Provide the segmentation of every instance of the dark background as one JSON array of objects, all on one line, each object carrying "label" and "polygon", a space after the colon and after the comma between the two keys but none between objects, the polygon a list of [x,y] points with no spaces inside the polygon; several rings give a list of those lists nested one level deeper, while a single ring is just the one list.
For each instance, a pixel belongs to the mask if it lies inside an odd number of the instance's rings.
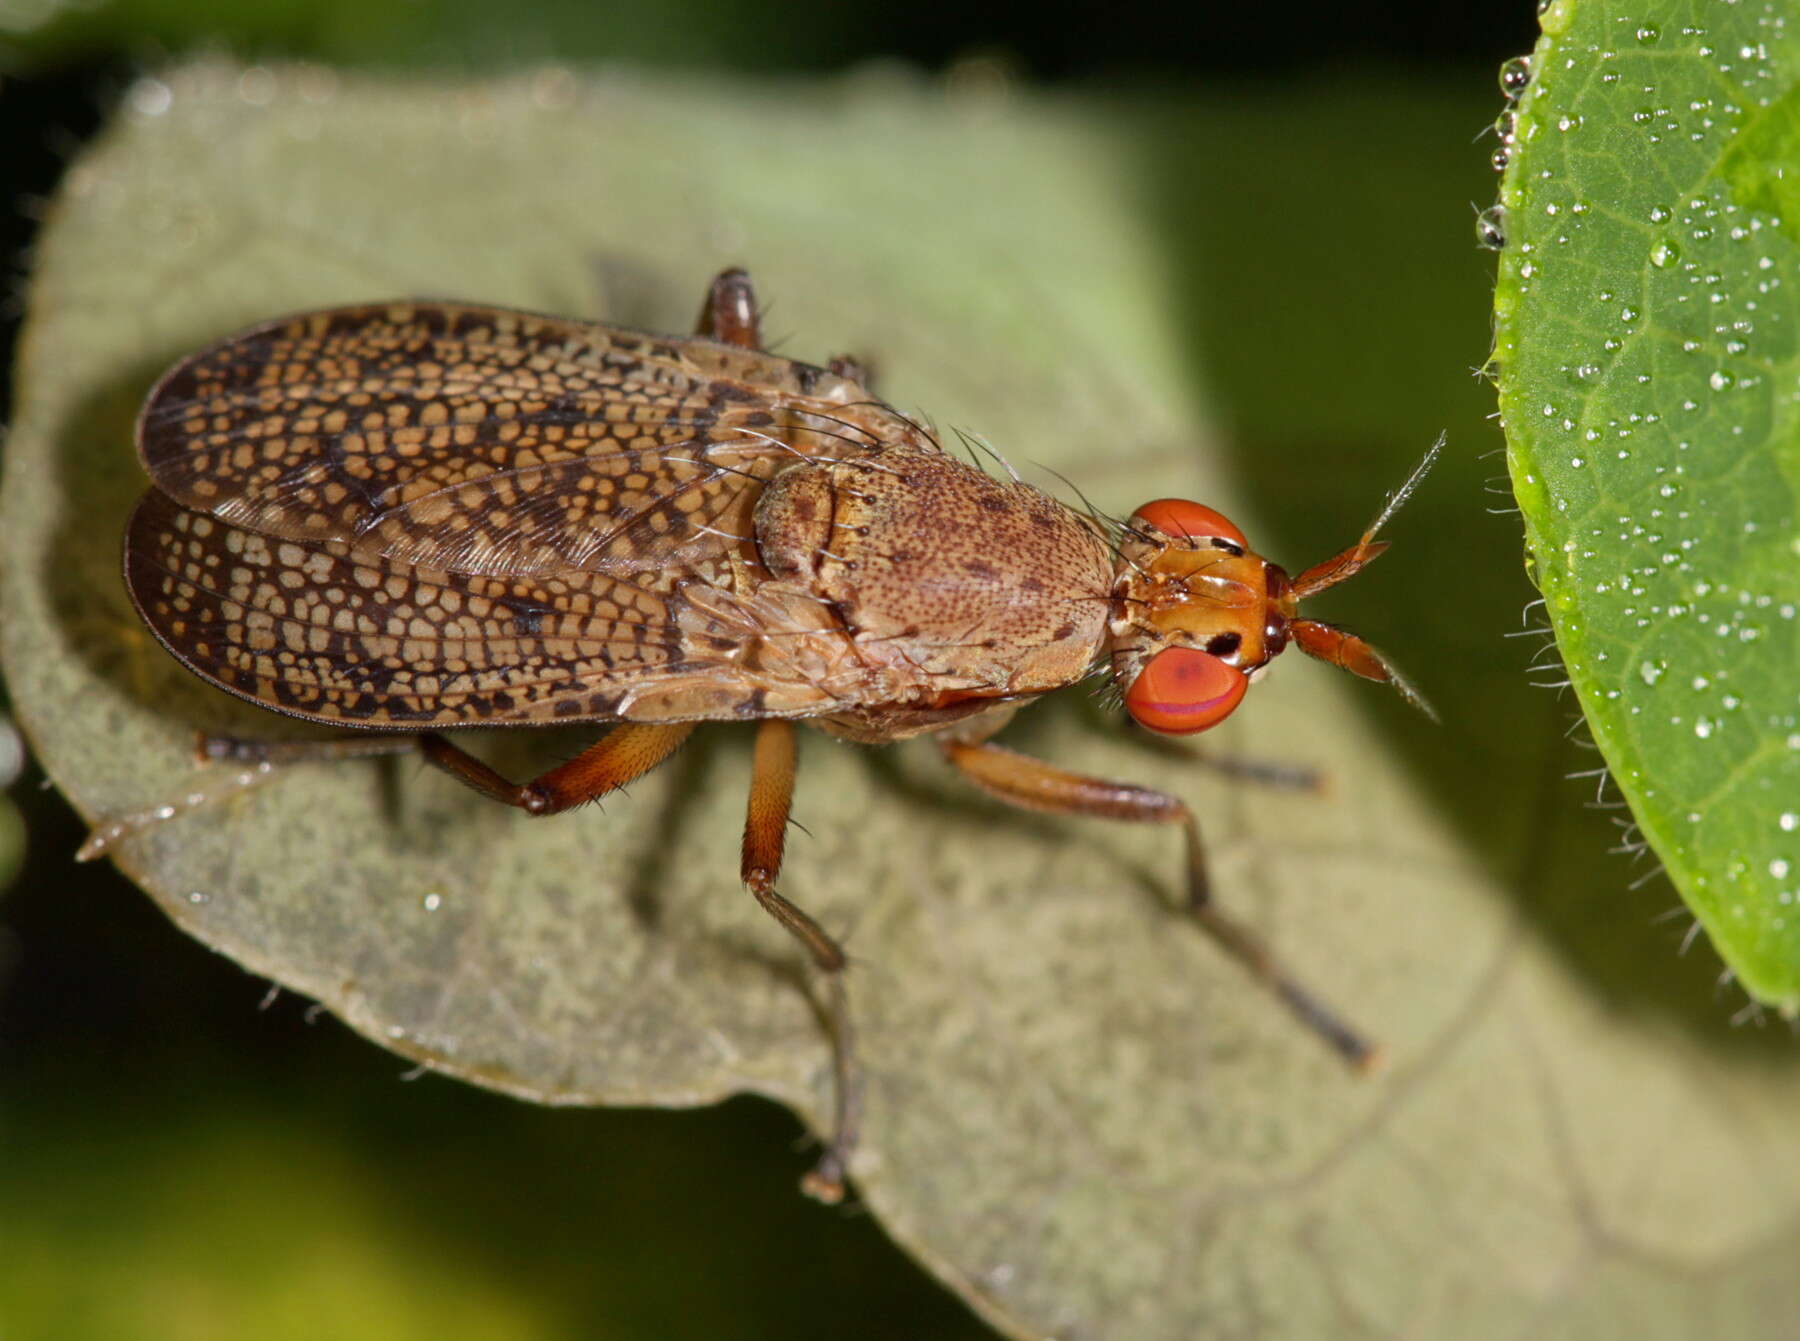
[{"label": "dark background", "polygon": [[[188,942],[107,865],[73,866],[82,824],[31,771],[11,791],[29,827],[26,865],[0,903],[0,1213],[35,1244],[0,1267],[0,1329],[8,1336],[459,1335],[706,1336],[980,1336],[988,1333],[856,1212],[811,1207],[793,1189],[809,1160],[791,1116],[755,1100],[684,1114],[541,1111],[432,1077],[401,1084],[407,1067],[285,994],[266,1005],[267,985]],[[1494,91],[1494,70],[1535,38],[1533,5],[1187,6],[1174,14],[1091,4],[1001,4],[946,20],[924,5],[840,4],[809,11],[773,2],[666,5],[298,4],[289,0],[238,16],[227,6],[115,3],[0,36],[0,165],[9,199],[0,216],[0,251],[11,263],[0,343],[10,357],[36,223],[64,167],[138,70],[198,50],[385,66],[479,69],[518,63],[618,61],[757,74],[828,74],[877,58],[939,71],[970,56],[997,63],[1023,83],[1121,92],[1243,89],[1248,104],[1289,90],[1394,81]],[[170,1305],[156,1318],[107,1311],[107,1280]],[[382,1277],[388,1271],[430,1283],[455,1326]],[[241,1198],[253,1200],[268,1242],[243,1242]],[[348,1257],[391,1254],[394,1261],[332,1269],[337,1239]],[[482,1330],[480,1300],[502,1299],[492,1330]],[[1471,164],[1493,147],[1471,142]]]}]

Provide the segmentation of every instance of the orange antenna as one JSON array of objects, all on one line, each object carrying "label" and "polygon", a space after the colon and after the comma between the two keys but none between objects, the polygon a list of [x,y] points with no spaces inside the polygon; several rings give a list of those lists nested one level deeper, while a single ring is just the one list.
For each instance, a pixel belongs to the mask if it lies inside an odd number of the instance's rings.
[{"label": "orange antenna", "polygon": [[[1430,704],[1393,663],[1359,636],[1322,621],[1296,617],[1290,624],[1291,636],[1303,652],[1364,678],[1391,684],[1402,697],[1436,723],[1440,718]],[[1388,543],[1374,540],[1375,535],[1417,488],[1436,461],[1447,439],[1441,434],[1405,482],[1389,496],[1382,508],[1356,544],[1301,573],[1291,584],[1291,593],[1297,601],[1344,581],[1386,551]]]}]

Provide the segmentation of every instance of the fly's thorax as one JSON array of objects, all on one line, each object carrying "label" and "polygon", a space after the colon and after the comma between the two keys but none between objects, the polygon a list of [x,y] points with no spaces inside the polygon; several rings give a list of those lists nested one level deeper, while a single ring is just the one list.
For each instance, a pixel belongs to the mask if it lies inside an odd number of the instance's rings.
[{"label": "fly's thorax", "polygon": [[998,480],[936,451],[889,450],[873,460],[796,465],[772,479],[755,510],[757,545],[773,577],[805,584],[834,610],[870,662],[913,669],[936,693],[948,687],[995,695],[1038,693],[1084,676],[1104,638],[1112,560],[1104,539],[1086,519],[1026,484]]},{"label": "fly's thorax", "polygon": [[1202,650],[1251,677],[1286,647],[1296,604],[1285,570],[1223,537],[1174,538],[1127,536],[1119,546],[1108,638],[1108,654],[1113,675],[1122,690],[1128,689],[1150,658],[1168,646]]}]

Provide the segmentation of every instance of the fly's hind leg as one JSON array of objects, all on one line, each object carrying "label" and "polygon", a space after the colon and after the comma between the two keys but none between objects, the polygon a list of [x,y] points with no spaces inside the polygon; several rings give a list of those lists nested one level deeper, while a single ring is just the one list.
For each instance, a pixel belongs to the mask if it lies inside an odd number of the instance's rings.
[{"label": "fly's hind leg", "polygon": [[754,749],[753,770],[742,850],[742,878],[759,903],[804,947],[822,976],[825,992],[823,1009],[831,1035],[834,1069],[834,1129],[823,1153],[801,1184],[806,1193],[829,1204],[841,1201],[849,1161],[857,1140],[860,1088],[844,974],[848,961],[840,945],[807,914],[775,890],[781,866],[797,765],[793,723],[769,719],[760,724]]},{"label": "fly's hind leg", "polygon": [[874,370],[867,361],[850,355],[840,355],[830,359],[827,365],[829,371],[848,380],[855,382],[866,389],[872,386],[874,379]]},{"label": "fly's hind leg", "polygon": [[267,741],[203,733],[197,740],[196,756],[201,763],[221,761],[242,765],[239,771],[199,782],[179,800],[99,823],[76,855],[79,861],[101,856],[126,839],[149,828],[245,791],[272,777],[280,766],[414,753],[490,799],[536,815],[557,813],[596,799],[644,775],[669,757],[692,732],[693,723],[653,724],[622,723],[572,759],[522,784],[512,783],[489,766],[437,733],[371,733],[314,741]]},{"label": "fly's hind leg", "polygon": [[761,350],[760,323],[753,284],[747,272],[739,267],[722,271],[712,282],[696,324],[696,332],[700,337],[755,350]]},{"label": "fly's hind leg", "polygon": [[1181,825],[1187,842],[1187,909],[1202,929],[1230,955],[1268,986],[1313,1033],[1353,1066],[1368,1067],[1377,1060],[1377,1049],[1317,996],[1299,983],[1279,962],[1259,936],[1216,905],[1212,897],[1199,826],[1190,808],[1176,797],[1144,787],[1075,774],[985,741],[946,739],[940,743],[946,758],[972,782],[999,798],[1022,808],[1131,821]]},{"label": "fly's hind leg", "polygon": [[[761,351],[760,317],[753,284],[747,272],[739,267],[722,271],[711,283],[696,323],[696,332],[700,337]],[[865,386],[869,384],[872,372],[866,362],[850,355],[831,358],[827,366],[830,372]]]},{"label": "fly's hind leg", "polygon": [[392,733],[310,742],[268,742],[220,736],[202,736],[199,747],[202,757],[251,762],[285,763],[413,753],[491,800],[538,815],[559,813],[599,798],[643,776],[672,755],[693,731],[695,723],[644,724],[627,722],[614,726],[606,735],[574,757],[518,785],[438,733]]}]

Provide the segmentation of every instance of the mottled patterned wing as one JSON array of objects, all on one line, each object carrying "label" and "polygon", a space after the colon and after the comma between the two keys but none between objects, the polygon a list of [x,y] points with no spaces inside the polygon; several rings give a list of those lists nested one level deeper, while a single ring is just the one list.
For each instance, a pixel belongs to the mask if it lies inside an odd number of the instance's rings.
[{"label": "mottled patterned wing", "polygon": [[140,615],[163,644],[188,668],[227,691],[291,715],[348,726],[409,728],[590,720],[666,721],[814,715],[831,709],[857,669],[849,639],[818,601],[785,597],[767,583],[741,595],[698,579],[638,580],[591,572],[502,577],[429,570],[373,558],[340,541],[285,540],[248,531],[151,491],[139,503],[127,530],[125,579]]},{"label": "mottled patterned wing", "polygon": [[821,368],[711,341],[662,337],[494,308],[408,302],[305,313],[252,328],[180,363],[153,390],[138,421],[139,453],[158,488],[188,507],[273,538],[342,544],[401,563],[465,574],[530,575],[582,570],[630,573],[743,553],[755,500],[769,477],[798,458],[864,455],[902,444],[930,450],[924,434],[853,381]]}]

